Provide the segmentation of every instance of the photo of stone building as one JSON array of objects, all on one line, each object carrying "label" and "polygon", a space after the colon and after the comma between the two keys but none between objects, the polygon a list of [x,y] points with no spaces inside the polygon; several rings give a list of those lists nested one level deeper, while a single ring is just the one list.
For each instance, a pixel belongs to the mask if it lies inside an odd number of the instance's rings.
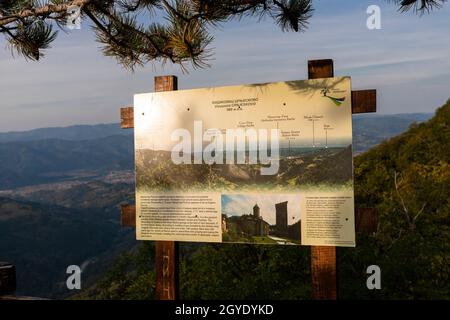
[{"label": "photo of stone building", "polygon": [[[224,242],[252,242],[272,244],[295,244],[300,243],[300,213],[299,215],[300,206],[295,206],[298,211],[298,215],[291,215],[291,220],[289,217],[288,200],[270,204],[270,196],[263,200],[265,209],[262,211],[261,205],[256,202],[251,206],[251,212],[233,212],[230,214],[222,214],[222,237]],[[250,205],[245,204],[245,207],[250,207]],[[232,198],[238,196],[228,196]]]},{"label": "photo of stone building", "polygon": [[239,219],[238,222],[240,228],[244,233],[249,235],[263,237],[269,235],[269,224],[265,221],[264,221],[260,215],[260,209],[256,203],[253,208],[253,213],[251,214],[242,215]]},{"label": "photo of stone building", "polygon": [[280,236],[286,236],[288,231],[287,203],[289,203],[286,201],[284,202],[275,204],[276,212],[276,227],[275,225],[276,234]]}]

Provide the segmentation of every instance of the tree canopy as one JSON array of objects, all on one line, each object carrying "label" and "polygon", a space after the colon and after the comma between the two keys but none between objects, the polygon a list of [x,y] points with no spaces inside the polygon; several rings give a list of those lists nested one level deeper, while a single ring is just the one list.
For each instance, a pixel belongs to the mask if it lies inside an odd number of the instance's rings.
[{"label": "tree canopy", "polygon": [[[211,53],[209,46],[212,41],[211,30],[232,19],[241,19],[251,17],[263,18],[270,17],[284,31],[305,31],[313,12],[312,0],[127,0],[1,0],[0,5],[0,31],[9,43],[12,52],[23,56],[27,59],[38,60],[44,56],[43,50],[48,49],[57,36],[56,26],[63,28],[69,16],[69,8],[79,7],[81,20],[89,20],[105,55],[115,57],[124,67],[132,69],[137,66],[156,61],[176,63],[186,70],[186,64],[191,63],[194,68],[206,67]],[[421,14],[442,6],[448,0],[386,0],[397,4],[402,12],[411,10]]]}]

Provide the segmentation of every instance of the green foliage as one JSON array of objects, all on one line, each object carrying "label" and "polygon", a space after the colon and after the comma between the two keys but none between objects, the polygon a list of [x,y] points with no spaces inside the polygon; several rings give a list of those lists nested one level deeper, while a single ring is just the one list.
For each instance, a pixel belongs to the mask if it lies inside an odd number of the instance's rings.
[{"label": "green foliage", "polygon": [[[177,63],[186,71],[185,63],[190,62],[194,68],[207,66],[210,55],[209,45],[213,39],[210,33],[211,28],[217,27],[222,23],[236,18],[269,16],[273,18],[283,31],[302,31],[306,29],[313,10],[310,0],[288,0],[270,1],[266,0],[244,1],[228,0],[222,1],[202,0],[59,0],[43,3],[39,1],[6,1],[0,5],[0,33],[4,33],[6,37],[16,51],[33,60],[39,60],[43,51],[56,36],[51,30],[53,22],[62,27],[68,16],[68,9],[75,4],[81,9],[82,17],[90,20],[99,42],[103,44],[103,54],[114,57],[124,66],[129,69],[155,61]],[[35,28],[37,23],[41,29]],[[26,34],[20,30],[27,30]]]},{"label": "green foliage", "polygon": [[119,256],[101,281],[94,286],[72,297],[72,299],[87,299],[110,300],[146,300],[153,299],[155,292],[155,273],[152,271],[153,267],[154,247],[152,243],[147,242],[141,244],[136,252],[124,253]]},{"label": "green foliage", "polygon": [[[127,249],[126,236],[118,236],[121,227],[117,225],[118,213],[106,212],[100,208],[78,209],[72,209],[54,205],[47,205],[24,201],[19,201],[0,197],[0,261],[9,261],[17,266],[17,294],[47,298],[61,298],[73,293],[66,288],[65,283],[67,276],[65,272],[67,266],[74,264],[81,265],[86,262],[91,267],[91,262],[103,253],[107,256],[116,253],[111,249],[117,241]],[[105,270],[101,269],[97,272],[90,268],[89,272],[83,278],[83,284],[88,283],[91,277],[98,279]]]},{"label": "green foliage", "polygon": [[[450,169],[449,165],[450,155],[450,101],[437,111],[435,116],[428,122],[412,125],[407,132],[380,145],[355,159],[355,193],[357,203],[378,207],[380,224],[377,233],[371,237],[362,237],[358,242],[357,250],[345,249],[347,260],[340,267],[346,270],[341,274],[344,282],[359,276],[361,298],[375,295],[380,298],[450,298],[449,278],[450,274],[450,228],[449,224],[450,198]],[[382,291],[370,293],[363,288],[365,275],[361,273],[363,265],[378,264],[382,270],[384,286]]]},{"label": "green foliage", "polygon": [[181,286],[181,299],[307,299],[311,296],[310,273],[310,261],[309,248],[292,246],[282,247],[278,246],[221,244],[223,245],[202,245],[191,255],[185,255],[182,260],[180,276]]},{"label": "green foliage", "polygon": [[12,50],[23,56],[32,60],[38,60],[43,54],[39,51],[41,50],[49,48],[50,44],[57,36],[57,32],[53,30],[52,25],[44,23],[43,21],[38,20],[18,26],[15,33],[11,33],[12,36],[8,39]]},{"label": "green foliage", "polygon": [[[170,62],[178,64],[186,71],[186,63],[191,63],[194,68],[207,67],[211,54],[209,46],[213,39],[210,33],[212,28],[218,27],[221,23],[236,19],[269,16],[284,31],[302,31],[306,30],[313,11],[312,0],[189,0],[53,0],[49,1],[33,0],[5,0],[0,3],[0,33],[4,34],[14,50],[29,59],[38,60],[43,56],[43,50],[47,49],[56,36],[52,29],[54,23],[63,28],[68,15],[68,9],[74,5],[80,7],[83,19],[90,20],[99,42],[103,45],[102,50],[105,55],[114,57],[124,66],[130,69],[152,62]],[[401,11],[412,10],[421,14],[442,6],[447,0],[386,0],[397,4]]]},{"label": "green foliage", "polygon": [[398,5],[399,5],[399,10],[403,12],[406,12],[411,10],[415,12],[416,13],[421,14],[428,13],[434,9],[438,9],[442,7],[445,2],[447,2],[447,0],[389,0],[387,1],[393,2]]},{"label": "green foliage", "polygon": [[275,16],[277,24],[285,31],[292,29],[298,32],[300,30],[304,30],[307,28],[308,20],[312,17],[312,13],[313,9],[311,3],[307,1],[285,0],[278,0],[281,4],[279,12]]}]

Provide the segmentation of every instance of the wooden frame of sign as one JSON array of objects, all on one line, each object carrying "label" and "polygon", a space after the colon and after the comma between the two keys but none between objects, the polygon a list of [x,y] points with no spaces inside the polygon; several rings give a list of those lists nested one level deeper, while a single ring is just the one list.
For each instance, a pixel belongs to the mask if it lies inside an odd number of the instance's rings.
[{"label": "wooden frame of sign", "polygon": [[[179,296],[179,284],[178,275],[179,257],[178,253],[179,243],[172,241],[155,241],[156,298],[162,300],[177,300]],[[311,266],[313,298],[319,300],[337,300],[337,276],[336,247],[324,246],[311,246]],[[376,112],[376,89],[352,91],[352,114]],[[355,209],[355,224],[357,232],[371,233],[376,232],[377,222],[377,211],[373,208],[360,208]],[[334,65],[331,59],[308,61],[308,78],[313,79],[334,77]],[[168,76],[158,76],[154,78],[155,92],[178,90],[177,76],[170,75]],[[121,225],[135,227],[136,209],[134,205],[122,205],[121,210]],[[134,128],[134,118],[133,107],[123,107],[121,111],[121,128]]]}]

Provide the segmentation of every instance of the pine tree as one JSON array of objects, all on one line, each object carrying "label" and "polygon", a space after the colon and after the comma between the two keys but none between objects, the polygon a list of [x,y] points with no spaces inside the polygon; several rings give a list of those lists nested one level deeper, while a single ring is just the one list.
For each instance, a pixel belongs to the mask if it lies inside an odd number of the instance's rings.
[{"label": "pine tree", "polygon": [[399,10],[402,12],[410,11],[411,10],[421,15],[425,13],[428,13],[434,9],[438,9],[442,7],[445,2],[447,2],[447,0],[388,0],[388,2],[393,2],[398,5],[399,5]]},{"label": "pine tree", "polygon": [[[256,17],[262,18],[268,15],[284,31],[293,31],[300,32],[306,30],[313,11],[312,0],[139,0],[0,0],[0,32],[6,37],[12,52],[23,56],[27,59],[38,60],[44,55],[44,50],[48,48],[57,35],[56,25],[63,29],[69,16],[68,11],[75,6],[80,9],[81,18],[90,21],[105,55],[115,57],[124,66],[131,69],[149,62],[171,62],[180,65],[185,71],[187,62],[195,68],[207,67],[211,52],[209,46],[213,39],[210,33],[212,29],[229,20]],[[387,0],[397,3],[403,11],[411,9],[421,13],[427,12],[436,7],[440,7],[446,0]]]}]

